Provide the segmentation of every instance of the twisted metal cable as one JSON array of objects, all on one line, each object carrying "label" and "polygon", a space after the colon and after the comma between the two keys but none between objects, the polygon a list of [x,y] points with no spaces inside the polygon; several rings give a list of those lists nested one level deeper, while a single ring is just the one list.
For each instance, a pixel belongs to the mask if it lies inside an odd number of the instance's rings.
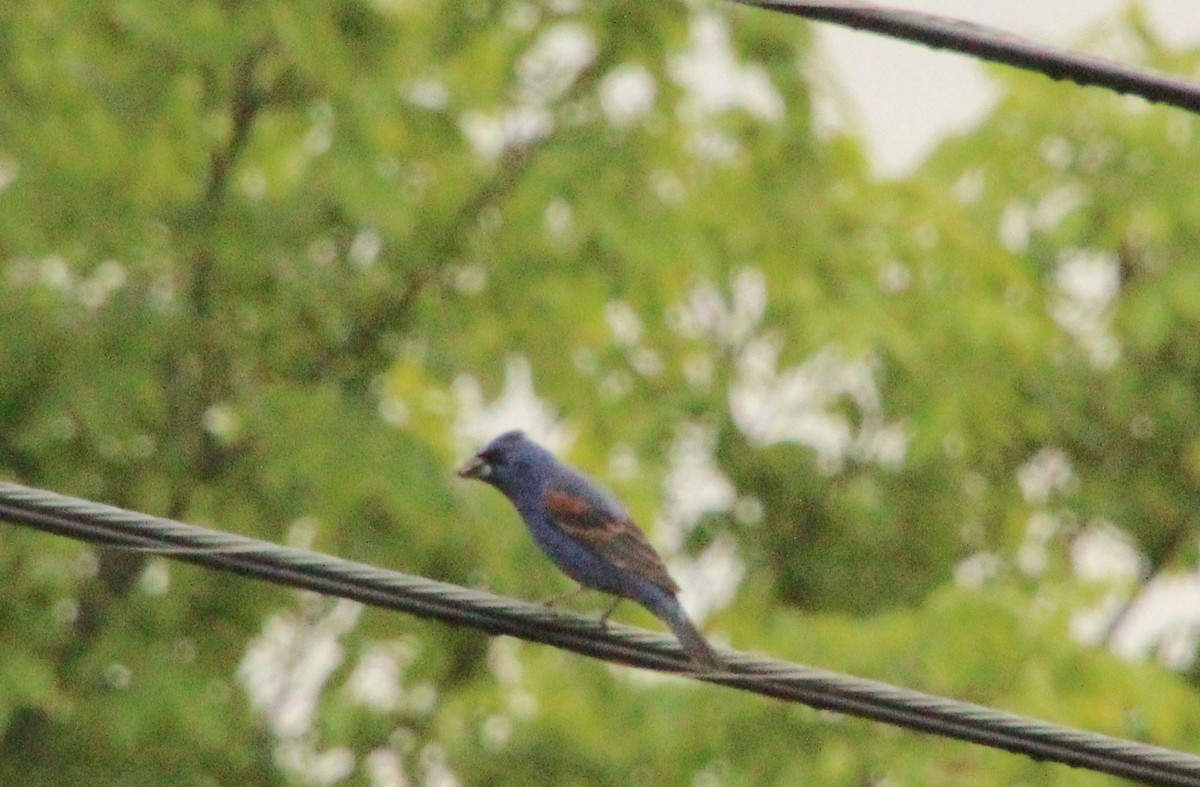
[{"label": "twisted metal cable", "polygon": [[0,482],[0,519],[71,538],[112,547],[146,552],[437,620],[543,643],[612,662],[689,676],[699,680],[847,714],[1153,784],[1200,787],[1200,756],[1076,729],[869,680],[720,648],[726,669],[707,672],[695,670],[673,638],[617,623],[600,627],[595,620],[533,604],[316,553],[151,516],[12,483]]},{"label": "twisted metal cable", "polygon": [[1081,85],[1097,86],[1200,113],[1200,85],[1182,78],[1128,66],[1102,58],[1068,51],[1032,41],[1002,30],[962,20],[909,10],[887,8],[854,0],[829,1],[809,0],[730,0],[735,3],[873,32],[1036,72],[1057,80],[1069,80]]}]

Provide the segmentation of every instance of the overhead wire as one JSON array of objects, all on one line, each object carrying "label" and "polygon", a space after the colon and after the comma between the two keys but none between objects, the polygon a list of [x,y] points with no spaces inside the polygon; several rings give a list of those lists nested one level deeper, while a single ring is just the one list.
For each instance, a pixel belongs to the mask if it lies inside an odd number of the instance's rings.
[{"label": "overhead wire", "polygon": [[837,712],[1153,784],[1200,787],[1200,756],[1073,728],[871,680],[723,648],[717,649],[726,666],[717,672],[695,669],[673,638],[631,626],[608,623],[485,592],[301,549],[153,516],[9,482],[0,482],[0,519],[69,538],[113,548],[149,553],[418,616],[545,644],[611,662],[690,677],[694,679]]},{"label": "overhead wire", "polygon": [[850,0],[833,1],[807,0],[729,0],[738,4],[858,29],[1000,63],[1039,73],[1057,80],[1069,80],[1080,85],[1101,87],[1184,109],[1200,114],[1200,85],[1184,78],[1118,63],[1104,58],[1070,51],[1033,41],[1004,30],[955,18]]},{"label": "overhead wire", "polygon": [[[719,671],[696,671],[671,637],[612,622],[602,627],[595,620],[477,590],[216,530],[156,517],[12,483],[0,482],[0,519],[101,546],[145,552],[431,619],[538,642],[611,662],[688,676],[694,679],[837,712],[1152,784],[1200,787],[1200,756],[1078,729],[866,679],[726,649],[718,649],[726,667]],[[1039,44],[1004,31],[956,19],[856,2],[811,2],[807,0],[731,0],[736,3],[870,31],[1002,63],[1087,85],[1103,87],[1200,113],[1200,87],[1185,80]]]}]

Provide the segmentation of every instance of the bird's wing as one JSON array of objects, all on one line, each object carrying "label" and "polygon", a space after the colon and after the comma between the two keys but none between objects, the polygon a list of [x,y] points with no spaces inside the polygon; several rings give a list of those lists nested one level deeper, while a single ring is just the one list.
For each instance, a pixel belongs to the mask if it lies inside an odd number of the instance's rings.
[{"label": "bird's wing", "polygon": [[677,592],[679,588],[669,575],[665,565],[644,534],[625,513],[614,514],[585,497],[563,489],[551,489],[543,494],[543,501],[553,520],[566,533],[591,548],[602,557],[618,567],[643,577],[671,592]]}]

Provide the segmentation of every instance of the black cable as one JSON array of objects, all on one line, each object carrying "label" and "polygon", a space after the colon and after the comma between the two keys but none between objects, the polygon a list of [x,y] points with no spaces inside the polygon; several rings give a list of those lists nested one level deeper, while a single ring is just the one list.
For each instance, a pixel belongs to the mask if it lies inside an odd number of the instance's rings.
[{"label": "black cable", "polygon": [[1093,85],[1141,97],[1149,101],[1170,105],[1200,114],[1200,85],[1181,78],[1123,65],[1103,58],[1071,52],[1035,42],[1002,30],[958,19],[858,2],[821,2],[813,0],[730,0],[735,3],[869,31],[956,52],[1037,72],[1057,80],[1069,80],[1081,85]]},{"label": "black cable", "polygon": [[79,540],[155,554],[430,618],[540,642],[601,659],[649,669],[689,675],[699,680],[953,738],[1153,784],[1200,787],[1200,757],[1184,753],[1053,724],[988,708],[833,672],[721,649],[727,669],[717,672],[695,672],[673,638],[625,625],[599,626],[595,620],[484,592],[210,529],[180,523],[12,483],[0,482],[0,519]]}]

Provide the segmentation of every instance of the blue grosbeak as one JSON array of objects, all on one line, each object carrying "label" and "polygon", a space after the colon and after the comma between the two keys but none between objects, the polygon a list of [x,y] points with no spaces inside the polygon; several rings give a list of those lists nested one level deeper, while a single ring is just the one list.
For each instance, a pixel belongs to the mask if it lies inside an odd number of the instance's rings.
[{"label": "blue grosbeak", "polygon": [[478,479],[495,487],[510,499],[540,547],[563,572],[586,588],[595,589],[638,602],[670,627],[684,650],[698,665],[711,669],[721,665],[718,656],[686,615],[676,597],[679,588],[669,575],[662,560],[619,502],[584,476],[560,463],[550,452],[526,437],[522,431],[511,431],[499,436],[457,471],[460,477]]}]

